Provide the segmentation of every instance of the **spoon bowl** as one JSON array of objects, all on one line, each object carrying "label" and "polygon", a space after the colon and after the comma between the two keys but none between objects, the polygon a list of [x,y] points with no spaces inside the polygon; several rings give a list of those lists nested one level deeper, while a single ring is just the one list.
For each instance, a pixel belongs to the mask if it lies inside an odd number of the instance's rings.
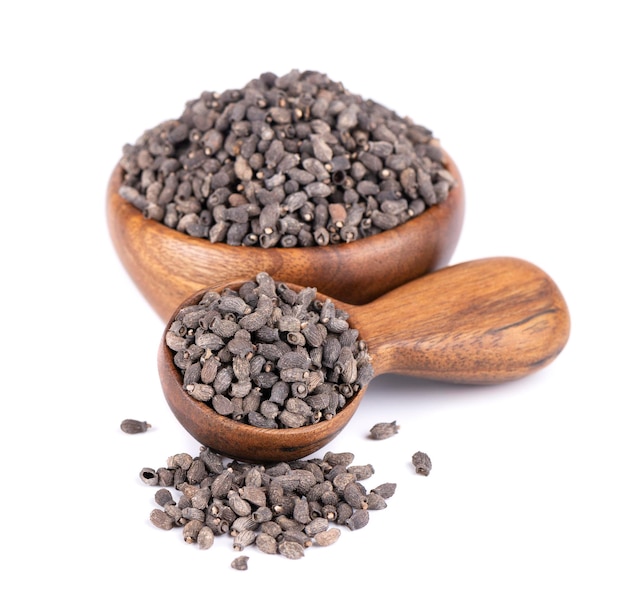
[{"label": "spoon bowl", "polygon": [[314,247],[272,248],[234,246],[194,237],[147,218],[118,194],[124,172],[118,163],[109,180],[106,206],[109,231],[115,250],[128,273],[146,299],[164,321],[185,298],[201,288],[253,277],[258,271],[265,271],[273,277],[307,287],[316,287],[319,291],[351,304],[363,304],[423,274],[447,265],[455,249],[461,232],[464,215],[464,187],[458,169],[446,153],[444,164],[457,183],[451,190],[446,201],[428,208],[421,214],[395,228],[353,242]]},{"label": "spoon bowl", "polygon": [[[427,379],[464,384],[491,384],[515,380],[537,371],[552,362],[565,346],[569,336],[570,322],[568,308],[557,286],[547,274],[532,264],[520,259],[501,257],[473,261],[447,267],[407,283],[364,305],[352,305],[330,297],[336,306],[348,312],[350,324],[367,344],[375,376],[385,373],[398,373]],[[359,390],[333,418],[294,429],[263,429],[220,415],[210,406],[191,397],[183,387],[182,376],[165,341],[165,332],[158,350],[158,370],[166,401],[181,424],[200,443],[232,458],[253,462],[271,462],[295,460],[310,455],[336,437],[355,414],[366,389]],[[171,317],[166,329],[170,326],[180,308],[197,303],[207,290],[222,291],[226,286],[236,290],[241,284],[235,282],[202,289],[186,299]],[[318,292],[318,298],[324,300],[328,296]],[[297,291],[300,286],[288,284]]]}]

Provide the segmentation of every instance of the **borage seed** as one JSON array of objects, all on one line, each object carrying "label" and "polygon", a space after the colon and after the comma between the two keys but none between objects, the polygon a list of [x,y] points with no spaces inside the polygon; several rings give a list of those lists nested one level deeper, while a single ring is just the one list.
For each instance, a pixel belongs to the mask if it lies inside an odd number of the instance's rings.
[{"label": "borage seed", "polygon": [[[181,371],[184,388],[190,396],[209,405],[219,414],[250,425],[265,428],[296,428],[332,418],[372,377],[370,358],[357,330],[350,327],[347,313],[335,307],[331,300],[317,301],[315,288],[305,288],[296,292],[281,282],[275,282],[269,274],[261,272],[253,279],[244,282],[238,290],[229,288],[220,293],[210,292],[203,295],[197,305],[188,305],[177,313],[168,331],[174,338],[171,343],[174,363]],[[179,334],[184,334],[185,342],[181,346]]]},{"label": "borage seed", "polygon": [[126,433],[130,434],[134,434],[146,432],[151,426],[148,422],[131,419],[124,419],[120,425],[121,430]]},{"label": "borage seed", "polygon": [[[164,530],[180,527],[185,542],[204,550],[211,548],[221,535],[231,538],[234,551],[255,548],[266,554],[280,554],[289,559],[301,559],[310,546],[327,546],[337,541],[341,534],[340,525],[355,530],[363,528],[369,522],[369,512],[383,509],[395,489],[395,484],[385,483],[368,492],[347,470],[347,465],[356,470],[365,469],[373,471],[370,465],[352,465],[354,454],[328,452],[323,459],[316,458],[263,465],[256,465],[227,460],[209,448],[201,447],[197,458],[185,453],[175,454],[166,460],[171,473],[170,484],[180,494],[177,503],[170,489],[160,488],[155,495],[155,501],[163,507],[149,513],[152,524]],[[193,471],[201,463],[206,476]],[[154,469],[146,467],[141,472],[150,477]],[[333,489],[333,480],[342,486],[341,490]],[[236,560],[245,564],[248,559]]]},{"label": "borage seed", "polygon": [[[135,144],[125,144],[122,151],[123,180],[118,194],[148,217],[183,233],[214,242],[267,248],[335,244],[375,234],[404,222],[446,198],[456,182],[446,168],[444,155],[431,132],[373,101],[347,91],[343,85],[318,72],[294,70],[281,77],[266,72],[239,89],[222,93],[206,92],[188,102],[178,119],[169,119],[143,133]],[[347,207],[355,207],[372,215],[346,224]],[[400,201],[392,207],[384,196],[390,182],[398,183],[392,190]],[[288,213],[295,219],[288,225],[281,225],[281,217]],[[422,208],[408,206],[419,201]]]},{"label": "borage seed", "polygon": [[415,468],[416,473],[424,476],[428,476],[430,474],[432,467],[431,459],[426,453],[419,451],[414,453],[412,457],[412,463]]},{"label": "borage seed", "polygon": [[231,567],[236,570],[244,571],[248,569],[248,564],[249,556],[239,556],[231,562]]},{"label": "borage seed", "polygon": [[370,430],[370,438],[377,440],[386,439],[398,433],[399,429],[399,425],[396,424],[396,420],[392,422],[383,422],[375,424]]}]

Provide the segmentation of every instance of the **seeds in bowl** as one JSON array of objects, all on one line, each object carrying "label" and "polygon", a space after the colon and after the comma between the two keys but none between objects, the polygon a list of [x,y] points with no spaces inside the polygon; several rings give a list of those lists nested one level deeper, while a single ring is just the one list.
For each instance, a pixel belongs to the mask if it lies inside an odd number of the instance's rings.
[{"label": "seeds in bowl", "polygon": [[119,194],[150,218],[188,235],[236,246],[280,247],[319,246],[351,242],[398,226],[445,200],[456,181],[446,168],[443,151],[430,130],[374,101],[346,90],[342,84],[319,72],[294,70],[282,76],[266,72],[240,89],[229,89],[222,93],[206,92],[187,102],[181,115],[145,131],[134,144],[125,144],[120,162],[124,174]]}]

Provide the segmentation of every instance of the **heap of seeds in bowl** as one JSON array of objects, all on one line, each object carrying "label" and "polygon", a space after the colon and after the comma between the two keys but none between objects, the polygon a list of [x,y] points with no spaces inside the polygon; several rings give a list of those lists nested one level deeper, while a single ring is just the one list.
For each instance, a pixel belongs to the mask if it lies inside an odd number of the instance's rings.
[{"label": "heap of seeds in bowl", "polygon": [[339,308],[329,299],[319,299],[315,288],[304,288],[297,291],[263,272],[235,289],[227,288],[221,292],[206,291],[198,302],[181,308],[165,333],[165,342],[172,352],[174,363],[181,373],[183,387],[190,396],[209,405],[220,414],[257,427],[270,428],[296,428],[332,418],[358,391],[366,386],[374,375],[366,345],[355,328],[349,326],[347,313]]},{"label": "heap of seeds in bowl", "polygon": [[346,91],[343,85],[318,72],[294,70],[281,77],[267,72],[239,89],[231,89],[221,93],[207,92],[188,102],[179,118],[167,120],[147,131],[133,144],[125,144],[120,164],[124,173],[119,195],[143,212],[145,216],[186,234],[234,246],[287,247],[337,244],[357,240],[395,227],[423,213],[428,208],[444,201],[456,182],[444,165],[445,157],[432,132],[376,102]]}]

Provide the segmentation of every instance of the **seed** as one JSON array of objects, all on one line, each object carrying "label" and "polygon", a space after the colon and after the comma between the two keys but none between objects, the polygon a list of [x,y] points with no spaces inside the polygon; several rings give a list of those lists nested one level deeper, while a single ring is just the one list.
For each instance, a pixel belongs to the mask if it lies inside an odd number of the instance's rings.
[{"label": "seed", "polygon": [[192,397],[201,402],[208,402],[214,397],[215,391],[213,387],[209,385],[200,383],[194,383],[192,384],[185,385],[185,389]]},{"label": "seed", "polygon": [[199,530],[197,537],[197,541],[198,547],[202,550],[208,549],[213,546],[215,538],[215,534],[210,527],[205,525]]},{"label": "seed", "polygon": [[195,520],[202,522],[204,522],[205,518],[205,514],[202,509],[190,507],[182,508],[182,513],[183,517],[190,521]]},{"label": "seed", "polygon": [[234,559],[231,563],[231,567],[236,570],[247,570],[248,568],[248,563],[249,557],[247,556],[238,556],[238,557]]},{"label": "seed", "polygon": [[296,521],[304,525],[308,524],[311,520],[309,511],[309,507],[307,499],[303,496],[298,500],[294,503],[293,517]]},{"label": "seed", "polygon": [[150,515],[150,520],[155,527],[165,530],[169,530],[173,528],[174,524],[174,519],[170,516],[163,510],[157,509],[153,509]]},{"label": "seed", "polygon": [[367,508],[367,502],[365,493],[362,487],[360,487],[356,482],[351,481],[343,487],[342,494],[343,498],[351,507],[356,509]]},{"label": "seed", "polygon": [[151,426],[150,424],[144,421],[140,421],[133,419],[125,419],[121,422],[120,427],[122,431],[129,434],[133,434],[142,433],[148,430]]},{"label": "seed", "polygon": [[370,438],[377,440],[386,439],[398,433],[399,427],[395,421],[391,422],[383,422],[375,424],[370,430]]},{"label": "seed", "polygon": [[318,533],[314,535],[314,540],[317,545],[322,546],[328,546],[334,544],[340,537],[341,533],[340,529],[335,527]]},{"label": "seed", "polygon": [[385,499],[387,499],[393,496],[395,492],[396,488],[396,483],[384,483],[371,490],[374,494],[375,492]]},{"label": "seed", "polygon": [[332,467],[339,465],[346,467],[350,465],[353,461],[355,457],[353,453],[349,452],[344,452],[338,453],[327,451],[323,457],[323,461]]},{"label": "seed", "polygon": [[256,534],[253,530],[249,529],[245,529],[236,535],[233,540],[233,548],[237,551],[241,551],[246,547],[253,544],[256,539]]},{"label": "seed", "polygon": [[416,473],[424,476],[428,476],[430,474],[432,467],[431,459],[426,453],[419,451],[414,453],[412,457],[412,463],[415,468]]},{"label": "seed", "polygon": [[365,465],[355,465],[347,467],[347,472],[354,475],[357,481],[365,480],[371,477],[374,473],[374,467],[370,464]]},{"label": "seed", "polygon": [[143,482],[147,485],[154,486],[158,484],[158,475],[156,471],[151,468],[147,467],[140,470],[140,477]]},{"label": "seed", "polygon": [[204,526],[204,516],[202,520],[198,519],[192,519],[184,525],[183,530],[183,538],[186,543],[195,543],[201,530]]},{"label": "seed", "polygon": [[228,503],[231,508],[238,516],[243,517],[251,516],[252,510],[250,503],[241,497],[238,492],[233,490],[228,493]]},{"label": "seed", "polygon": [[[211,496],[210,493],[210,489],[206,487],[201,487],[191,498],[191,503],[192,507],[202,510],[206,509],[210,501]],[[188,474],[188,481],[199,485],[208,477],[203,477],[200,481],[191,479]]]},{"label": "seed", "polygon": [[324,531],[328,530],[329,526],[329,520],[324,517],[319,516],[314,518],[304,527],[304,531],[308,536],[313,537]]},{"label": "seed", "polygon": [[345,525],[351,530],[357,530],[362,528],[368,524],[369,520],[369,511],[366,509],[356,509],[350,517],[345,521]]},{"label": "seed", "polygon": [[278,549],[279,553],[289,559],[299,559],[304,556],[304,547],[299,543],[295,541],[281,541],[278,545]]},{"label": "seed", "polygon": [[306,418],[302,415],[297,413],[293,413],[287,410],[283,410],[277,418],[280,422],[286,428],[298,428],[304,426],[306,423]]},{"label": "seed", "polygon": [[333,156],[333,150],[323,138],[321,135],[314,135],[316,134],[310,136],[313,153],[317,159],[322,162],[330,162]]},{"label": "seed", "polygon": [[164,506],[164,510],[167,515],[171,517],[175,526],[183,526],[188,522],[184,519],[181,508],[174,504],[169,504]]},{"label": "seed", "polygon": [[369,492],[366,497],[366,505],[368,510],[378,510],[386,508],[387,504],[384,498],[379,494],[375,492]]},{"label": "seed", "polygon": [[276,554],[278,551],[278,544],[275,538],[271,535],[267,533],[262,532],[257,535],[255,542],[255,544],[259,550],[265,553],[270,554]]},{"label": "seed", "polygon": [[257,528],[259,523],[250,515],[242,515],[244,516],[239,516],[234,520],[230,526],[230,535],[235,536],[244,531],[249,530],[253,531]]},{"label": "seed", "polygon": [[156,491],[155,498],[155,502],[159,505],[163,507],[169,504],[174,504],[175,502],[170,491],[164,487]]}]

